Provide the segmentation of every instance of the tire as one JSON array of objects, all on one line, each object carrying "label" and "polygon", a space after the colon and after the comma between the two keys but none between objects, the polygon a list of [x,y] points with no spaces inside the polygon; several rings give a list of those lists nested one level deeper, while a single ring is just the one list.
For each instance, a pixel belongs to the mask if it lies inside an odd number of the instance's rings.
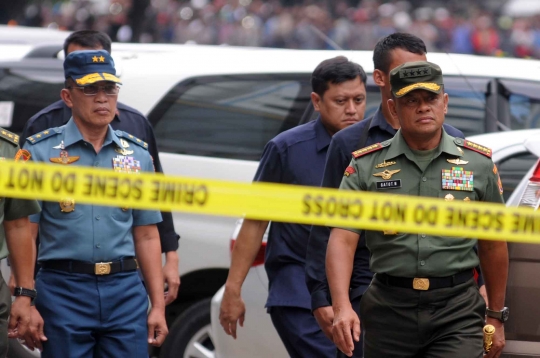
[{"label": "tire", "polygon": [[165,341],[160,350],[160,358],[211,358],[215,357],[215,350],[211,333],[211,329],[210,306],[211,298],[206,298],[192,305],[183,312],[174,322]]}]

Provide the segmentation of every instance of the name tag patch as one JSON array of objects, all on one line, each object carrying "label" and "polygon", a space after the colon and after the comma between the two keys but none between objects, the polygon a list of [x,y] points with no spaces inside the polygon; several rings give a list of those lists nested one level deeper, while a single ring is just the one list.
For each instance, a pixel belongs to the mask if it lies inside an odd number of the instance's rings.
[{"label": "name tag patch", "polygon": [[376,182],[376,188],[379,189],[391,189],[400,188],[402,187],[401,183],[401,179],[396,179],[394,180],[388,180],[384,181]]}]

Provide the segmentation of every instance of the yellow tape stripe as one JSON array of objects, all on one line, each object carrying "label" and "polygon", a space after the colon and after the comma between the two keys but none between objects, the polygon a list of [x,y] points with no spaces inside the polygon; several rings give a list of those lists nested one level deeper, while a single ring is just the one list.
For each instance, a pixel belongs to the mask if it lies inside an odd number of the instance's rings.
[{"label": "yellow tape stripe", "polygon": [[356,192],[278,184],[257,183],[253,184],[170,176],[148,173],[136,174],[116,173],[112,170],[29,162],[3,161],[0,170],[0,196],[47,200],[58,202],[61,198],[70,197],[81,203],[196,213],[240,217],[244,216],[255,219],[323,225],[353,227],[375,230],[392,230],[403,232],[490,239],[529,243],[540,243],[540,213],[528,208],[507,208],[501,204],[476,202],[446,201],[436,198],[417,197],[363,192]]}]

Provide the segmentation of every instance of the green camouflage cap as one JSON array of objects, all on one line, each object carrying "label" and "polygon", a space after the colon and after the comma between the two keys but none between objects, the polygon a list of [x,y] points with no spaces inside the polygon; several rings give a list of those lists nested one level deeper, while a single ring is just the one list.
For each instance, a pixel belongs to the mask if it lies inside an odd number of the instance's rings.
[{"label": "green camouflage cap", "polygon": [[440,93],[443,86],[443,79],[442,72],[439,66],[433,63],[425,61],[418,61],[414,62],[407,62],[391,70],[390,75],[390,80],[392,91],[395,97],[401,97],[414,90],[421,89],[436,93]]}]

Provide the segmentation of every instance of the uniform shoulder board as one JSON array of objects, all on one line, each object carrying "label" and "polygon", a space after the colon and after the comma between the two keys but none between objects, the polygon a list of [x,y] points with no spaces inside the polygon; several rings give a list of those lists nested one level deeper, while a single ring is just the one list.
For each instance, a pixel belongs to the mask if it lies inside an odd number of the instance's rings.
[{"label": "uniform shoulder board", "polygon": [[13,133],[2,128],[0,128],[0,137],[11,143],[15,146],[17,146],[19,143],[19,136]]},{"label": "uniform shoulder board", "polygon": [[32,144],[39,142],[44,139],[60,133],[64,130],[60,127],[56,127],[58,128],[53,128],[45,130],[29,137],[27,139],[28,142]]},{"label": "uniform shoulder board", "polygon": [[127,139],[128,140],[139,145],[140,146],[146,149],[148,149],[148,144],[142,140],[124,131],[118,130],[115,131],[115,132],[118,137]]},{"label": "uniform shoulder board", "polygon": [[389,145],[391,141],[384,141],[384,142],[373,144],[353,152],[352,155],[355,159],[365,155],[369,153],[371,153],[381,149]]},{"label": "uniform shoulder board", "polygon": [[468,149],[479,153],[489,158],[493,157],[492,156],[492,149],[475,143],[465,139],[457,138],[453,141],[458,145]]}]

